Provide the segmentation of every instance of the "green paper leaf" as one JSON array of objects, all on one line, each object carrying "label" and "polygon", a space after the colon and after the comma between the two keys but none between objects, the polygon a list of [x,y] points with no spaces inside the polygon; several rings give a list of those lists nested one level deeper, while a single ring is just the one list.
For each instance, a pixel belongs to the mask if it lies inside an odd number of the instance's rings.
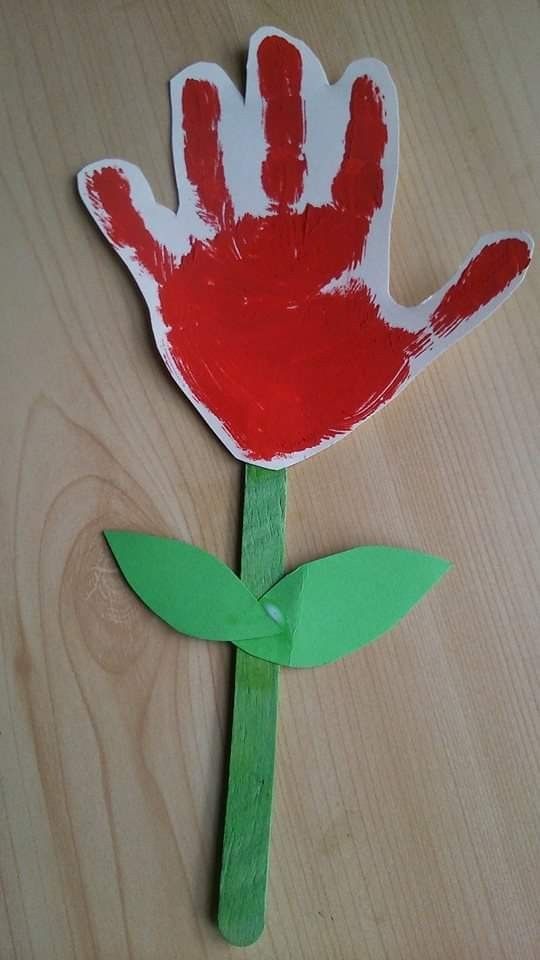
[{"label": "green paper leaf", "polygon": [[104,535],[122,573],[131,588],[152,611],[176,630],[196,638],[237,642],[263,637],[279,632],[280,628],[268,615],[252,593],[224,563],[205,551],[185,542],[128,531],[106,531]]},{"label": "green paper leaf", "polygon": [[239,647],[253,655],[283,665],[295,667],[312,667],[331,662],[374,640],[395,625],[450,568],[451,564],[443,559],[418,552],[381,546],[357,548],[303,565],[282,579],[261,598],[261,603],[275,622],[282,627],[282,631],[266,639],[256,638],[238,643]]}]

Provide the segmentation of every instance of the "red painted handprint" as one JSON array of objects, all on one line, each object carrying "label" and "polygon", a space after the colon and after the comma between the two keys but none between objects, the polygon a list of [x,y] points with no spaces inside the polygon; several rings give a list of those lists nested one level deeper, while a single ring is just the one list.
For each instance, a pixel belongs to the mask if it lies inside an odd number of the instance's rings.
[{"label": "red painted handprint", "polygon": [[177,216],[156,203],[139,169],[121,161],[106,160],[83,169],[79,177],[81,195],[97,223],[131,269],[147,300],[157,345],[173,377],[234,455],[243,460],[275,468],[289,465],[336,441],[388,401],[433,358],[487,316],[519,284],[530,261],[531,242],[526,234],[491,235],[479,243],[462,271],[437,293],[413,309],[395,304],[388,291],[388,257],[390,222],[397,171],[397,106],[394,85],[384,65],[371,59],[352,63],[339,83],[330,87],[318,61],[306,46],[266,27],[254,35],[249,53],[245,102],[218,66],[198,63],[172,81],[173,147],[180,203]]}]

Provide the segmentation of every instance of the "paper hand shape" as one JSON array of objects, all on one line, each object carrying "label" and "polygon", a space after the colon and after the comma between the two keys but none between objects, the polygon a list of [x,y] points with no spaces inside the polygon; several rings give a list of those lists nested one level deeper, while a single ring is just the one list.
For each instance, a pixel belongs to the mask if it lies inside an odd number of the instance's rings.
[{"label": "paper hand shape", "polygon": [[248,57],[245,101],[218,65],[199,63],[179,73],[171,83],[173,151],[180,206],[177,215],[156,203],[146,181],[137,167],[119,160],[102,160],[79,173],[79,189],[87,208],[133,274],[147,301],[157,346],[173,378],[232,453],[241,460],[273,468],[291,465],[335,442],[396,395],[430,361],[475,326],[507,298],[521,280],[530,260],[531,242],[525,233],[488,235],[476,245],[464,267],[447,285],[415,308],[400,307],[390,296],[388,282],[389,236],[398,162],[398,111],[395,87],[385,66],[372,58],[351,63],[340,81],[331,87],[319,62],[306,44],[264,27],[253,36]]}]

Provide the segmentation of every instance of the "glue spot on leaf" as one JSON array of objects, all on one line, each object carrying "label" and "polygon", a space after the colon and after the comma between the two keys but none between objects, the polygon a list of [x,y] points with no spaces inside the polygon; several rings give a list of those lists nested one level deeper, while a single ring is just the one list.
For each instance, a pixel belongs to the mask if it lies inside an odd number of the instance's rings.
[{"label": "glue spot on leaf", "polygon": [[280,625],[284,625],[285,621],[284,615],[280,609],[274,604],[270,603],[266,603],[262,605],[271,619],[275,622]]},{"label": "glue spot on leaf", "polygon": [[253,655],[285,666],[298,667],[313,667],[334,661],[371,642],[398,623],[450,568],[451,564],[444,559],[415,551],[379,546],[367,546],[353,549],[305,564],[281,579],[261,598],[261,604],[270,621],[278,622],[282,628],[277,634],[237,642],[237,646]]}]

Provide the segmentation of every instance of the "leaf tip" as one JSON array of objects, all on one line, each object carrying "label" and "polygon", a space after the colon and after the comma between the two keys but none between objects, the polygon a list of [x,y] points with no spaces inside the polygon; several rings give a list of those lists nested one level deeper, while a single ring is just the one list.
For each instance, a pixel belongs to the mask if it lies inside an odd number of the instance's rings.
[{"label": "leaf tip", "polygon": [[441,557],[437,559],[439,560],[440,578],[444,576],[454,568],[455,564],[451,561],[445,558]]}]

